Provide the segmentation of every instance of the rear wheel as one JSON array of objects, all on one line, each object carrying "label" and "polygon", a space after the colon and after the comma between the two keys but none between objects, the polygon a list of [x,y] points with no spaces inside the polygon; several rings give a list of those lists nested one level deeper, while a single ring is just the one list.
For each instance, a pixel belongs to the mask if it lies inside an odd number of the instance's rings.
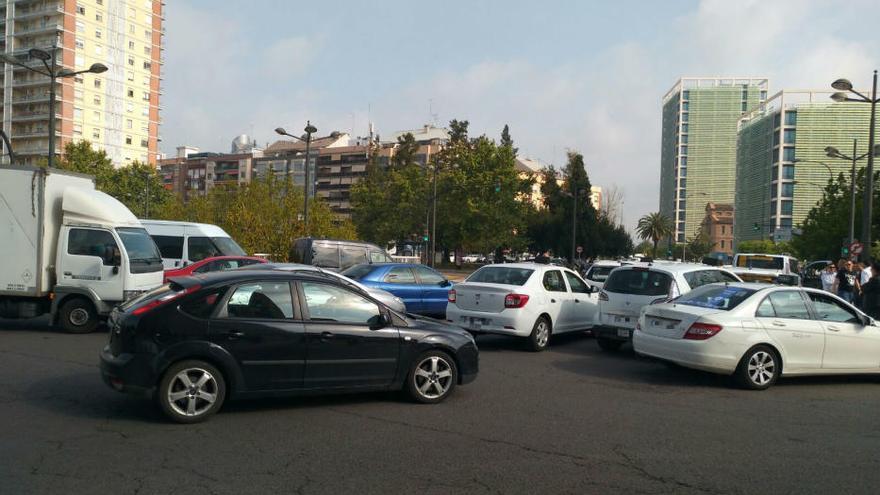
[{"label": "rear wheel", "polygon": [[740,362],[735,374],[736,382],[743,388],[755,390],[763,390],[768,388],[774,384],[781,372],[781,362],[777,354],[769,346],[759,345],[747,351]]},{"label": "rear wheel", "polygon": [[163,412],[172,420],[179,423],[195,423],[203,421],[218,411],[225,400],[226,386],[222,373],[214,366],[206,362],[195,360],[187,360],[175,364],[168,368],[160,382],[156,395],[156,399]]},{"label": "rear wheel", "polygon": [[530,351],[539,352],[544,350],[548,347],[552,329],[549,319],[545,316],[540,316],[534,324],[531,334],[528,338],[528,344]]},{"label": "rear wheel", "polygon": [[602,350],[607,351],[618,351],[624,342],[619,340],[610,339],[606,337],[597,337],[596,340],[598,345]]},{"label": "rear wheel", "polygon": [[80,297],[75,297],[63,303],[59,312],[59,322],[61,326],[66,332],[78,334],[89,333],[95,330],[98,323],[98,316],[93,304],[87,299]]},{"label": "rear wheel", "polygon": [[441,402],[453,391],[458,379],[457,369],[453,359],[445,352],[433,350],[424,353],[416,359],[408,374],[406,388],[409,395],[415,401],[428,404]]}]

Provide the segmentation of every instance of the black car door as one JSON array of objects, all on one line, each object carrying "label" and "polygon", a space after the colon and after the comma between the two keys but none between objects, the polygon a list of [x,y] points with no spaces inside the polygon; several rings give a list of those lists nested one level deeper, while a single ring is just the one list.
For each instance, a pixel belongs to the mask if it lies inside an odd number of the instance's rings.
[{"label": "black car door", "polygon": [[304,384],[304,388],[383,388],[388,386],[396,376],[399,356],[399,332],[393,325],[377,329],[377,323],[385,310],[376,303],[348,289],[333,284],[315,281],[303,281],[296,284],[300,304],[306,324],[308,351]]},{"label": "black car door", "polygon": [[284,280],[274,280],[243,283],[231,289],[210,324],[211,340],[231,353],[238,363],[244,378],[244,388],[248,391],[297,389],[302,387],[307,347],[305,327],[291,293],[291,284]]}]

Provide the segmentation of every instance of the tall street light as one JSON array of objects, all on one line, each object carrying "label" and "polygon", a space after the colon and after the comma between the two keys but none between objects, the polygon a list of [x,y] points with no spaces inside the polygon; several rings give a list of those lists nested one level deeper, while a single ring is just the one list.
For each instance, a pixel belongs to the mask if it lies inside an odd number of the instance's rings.
[{"label": "tall street light", "polygon": [[571,262],[574,263],[576,254],[576,247],[577,241],[576,237],[577,229],[577,206],[579,198],[586,192],[582,189],[578,189],[565,195],[573,198],[572,227],[572,237],[571,258]]},{"label": "tall street light", "polygon": [[306,136],[305,140],[300,137],[288,133],[281,127],[274,129],[277,134],[293,138],[306,143],[304,182],[304,210],[303,214],[305,235],[309,237],[309,221],[308,210],[310,182],[310,146],[312,134],[317,132],[317,128],[310,124],[310,121],[307,121],[307,125],[304,129]]},{"label": "tall street light", "polygon": [[[851,82],[846,79],[838,79],[832,83],[831,87],[839,91],[830,96],[836,102],[855,102],[870,103],[871,107],[870,113],[868,159],[866,170],[866,182],[862,231],[863,241],[866,247],[862,255],[862,260],[869,260],[872,246],[871,239],[872,209],[873,205],[874,157],[873,151],[875,146],[875,112],[877,100],[877,70],[873,70],[872,92],[870,97],[855,91]],[[855,94],[859,98],[853,98],[848,95]]]},{"label": "tall street light", "polygon": [[847,156],[841,153],[837,148],[831,146],[825,147],[826,156],[833,158],[849,161],[852,163],[851,170],[850,193],[851,193],[850,210],[849,237],[850,245],[855,241],[855,213],[856,205],[855,194],[856,172],[857,162],[871,155],[870,151],[857,156],[857,139],[854,139],[852,156]]},{"label": "tall street light", "polygon": [[50,48],[51,52],[37,48],[31,48],[28,53],[30,57],[41,61],[45,70],[29,66],[13,56],[5,53],[0,54],[0,60],[8,64],[20,67],[50,78],[49,99],[49,143],[48,166],[53,168],[55,153],[55,124],[56,117],[55,112],[56,82],[57,78],[66,78],[85,73],[99,74],[107,71],[109,67],[100,63],[94,63],[87,69],[76,71],[64,68],[58,68],[56,58],[57,46]]}]

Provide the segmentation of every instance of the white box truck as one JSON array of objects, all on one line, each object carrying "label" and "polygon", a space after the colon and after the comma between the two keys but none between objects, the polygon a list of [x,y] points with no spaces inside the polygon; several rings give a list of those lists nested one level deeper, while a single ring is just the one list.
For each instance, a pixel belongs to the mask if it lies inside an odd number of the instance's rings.
[{"label": "white box truck", "polygon": [[96,190],[93,177],[59,170],[17,166],[0,168],[0,318],[30,318],[50,313],[54,323],[71,333],[88,333],[119,303],[163,284],[163,265],[158,249],[139,221],[125,205],[105,193]]}]

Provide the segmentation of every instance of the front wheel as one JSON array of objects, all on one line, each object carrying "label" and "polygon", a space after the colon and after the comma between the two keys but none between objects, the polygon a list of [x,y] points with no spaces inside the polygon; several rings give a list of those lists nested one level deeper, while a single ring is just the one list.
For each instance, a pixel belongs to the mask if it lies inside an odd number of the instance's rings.
[{"label": "front wheel", "polygon": [[747,389],[758,390],[765,390],[775,383],[781,371],[781,363],[776,353],[770,348],[762,344],[751,349],[744,355],[735,372],[735,379],[740,386]]},{"label": "front wheel", "polygon": [[177,363],[171,366],[163,376],[156,393],[156,399],[163,412],[171,419],[176,422],[189,424],[203,421],[219,410],[225,400],[226,386],[222,373],[214,366],[206,362],[195,360],[189,360]]},{"label": "front wheel", "polygon": [[417,402],[431,404],[441,402],[453,391],[458,379],[457,368],[453,359],[443,351],[428,351],[417,358],[411,368],[407,378],[406,389],[411,398]]},{"label": "front wheel", "polygon": [[551,324],[547,317],[543,316],[535,322],[532,332],[528,338],[528,346],[531,351],[537,352],[544,351],[548,346],[551,333]]},{"label": "front wheel", "polygon": [[92,303],[88,300],[81,297],[76,297],[64,302],[59,311],[59,321],[62,328],[69,333],[80,334],[89,333],[95,330],[98,323],[98,315]]}]

